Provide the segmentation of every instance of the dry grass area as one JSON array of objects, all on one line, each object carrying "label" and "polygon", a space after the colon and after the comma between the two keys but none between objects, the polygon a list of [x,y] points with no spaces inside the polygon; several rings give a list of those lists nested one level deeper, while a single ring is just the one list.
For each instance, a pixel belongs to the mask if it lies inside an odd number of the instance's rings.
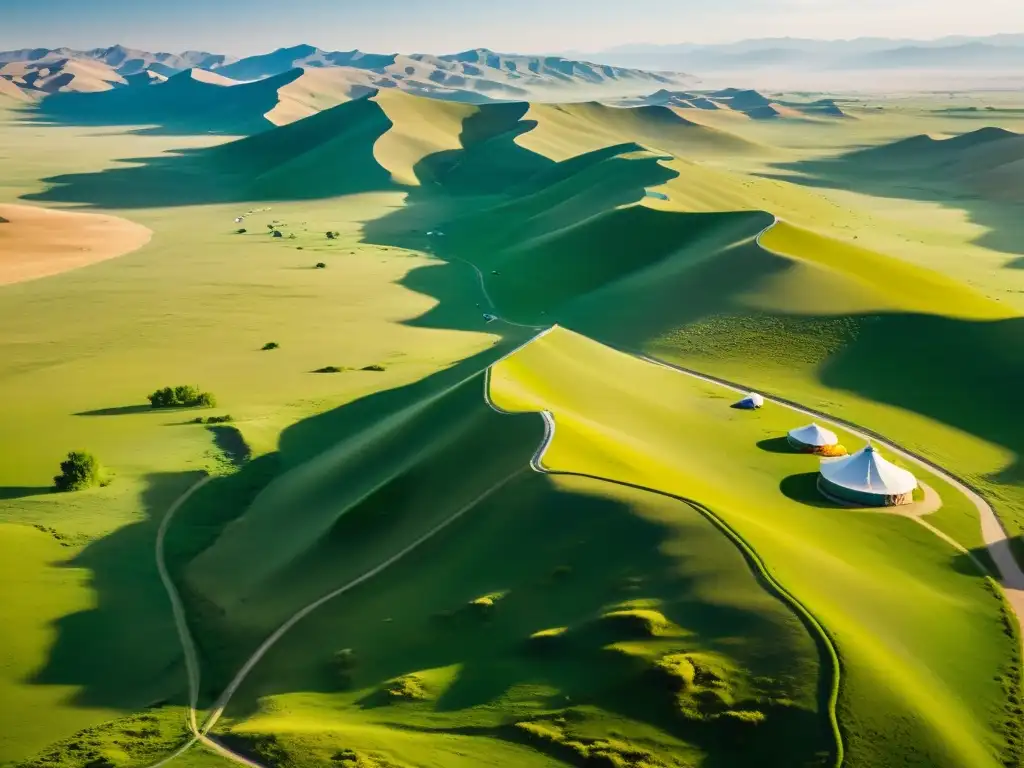
[{"label": "dry grass area", "polygon": [[0,205],[0,285],[17,283],[54,275],[120,256],[138,249],[149,242],[153,232],[143,226],[115,216],[61,211],[18,205]]}]

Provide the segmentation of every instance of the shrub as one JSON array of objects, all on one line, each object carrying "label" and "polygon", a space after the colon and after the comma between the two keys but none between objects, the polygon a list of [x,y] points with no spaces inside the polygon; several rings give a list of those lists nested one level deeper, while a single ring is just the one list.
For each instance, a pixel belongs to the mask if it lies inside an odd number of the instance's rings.
[{"label": "shrub", "polygon": [[429,694],[423,684],[422,680],[414,675],[406,675],[387,682],[383,689],[388,698],[395,700],[403,700],[412,701],[425,700],[429,698]]},{"label": "shrub", "polygon": [[54,477],[54,484],[57,491],[62,492],[70,492],[82,490],[86,488],[105,484],[102,467],[93,455],[84,451],[73,451],[68,453],[67,459],[60,464],[61,474]]},{"label": "shrub", "polygon": [[331,365],[333,366],[326,366],[322,368],[314,370],[314,373],[328,374],[337,373],[343,372],[344,369],[340,367]]},{"label": "shrub", "polygon": [[663,657],[655,663],[654,668],[658,675],[667,687],[674,692],[682,692],[693,686],[697,673],[695,666],[689,657],[684,654],[670,654]]},{"label": "shrub", "polygon": [[483,619],[489,619],[493,613],[497,603],[506,597],[507,592],[492,592],[469,601],[466,606],[471,614]]},{"label": "shrub", "polygon": [[233,422],[233,417],[230,415],[225,415],[219,416],[210,417],[206,419],[205,423],[209,425],[230,423]]},{"label": "shrub", "polygon": [[283,235],[284,236],[282,232],[278,230],[272,230],[272,237],[277,238],[283,238]]},{"label": "shrub", "polygon": [[274,350],[279,348],[279,344],[276,342],[267,342],[262,348],[263,351]]},{"label": "shrub", "polygon": [[323,262],[318,262],[315,266],[316,269],[325,269],[327,265]]},{"label": "shrub", "polygon": [[653,609],[636,608],[611,611],[601,616],[601,621],[604,625],[622,632],[630,636],[639,638],[663,636],[672,634],[673,625],[664,615]]},{"label": "shrub", "polygon": [[148,396],[148,400],[153,408],[211,407],[215,407],[216,401],[212,393],[200,391],[197,387],[184,385],[175,387],[166,387],[155,392]]},{"label": "shrub", "polygon": [[538,631],[530,635],[528,639],[528,643],[530,650],[541,652],[552,652],[564,643],[568,631],[568,627],[557,627]]},{"label": "shrub", "polygon": [[326,232],[326,238],[329,240],[334,240],[336,236],[334,232],[330,231]]},{"label": "shrub", "polygon": [[247,230],[246,228],[240,228],[236,230],[236,234],[244,234],[248,231]]},{"label": "shrub", "polygon": [[377,364],[373,364],[375,365],[370,365],[366,366],[361,369],[363,371],[382,372],[386,370],[385,367]]}]

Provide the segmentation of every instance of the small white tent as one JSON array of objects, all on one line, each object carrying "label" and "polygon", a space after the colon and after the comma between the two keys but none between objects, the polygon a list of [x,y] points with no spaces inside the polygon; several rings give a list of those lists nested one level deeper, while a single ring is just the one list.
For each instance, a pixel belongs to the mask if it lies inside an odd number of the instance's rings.
[{"label": "small white tent", "polygon": [[764,404],[764,398],[760,395],[756,393],[750,393],[733,406],[737,408],[751,410],[761,408]]},{"label": "small white tent", "polygon": [[822,460],[818,485],[819,489],[826,496],[840,501],[870,506],[893,506],[913,502],[913,492],[919,485],[913,474],[896,466],[884,458],[870,445],[851,456]]},{"label": "small white tent", "polygon": [[809,425],[791,430],[787,436],[789,443],[798,450],[811,452],[823,448],[838,445],[839,440],[836,434],[813,423]]}]

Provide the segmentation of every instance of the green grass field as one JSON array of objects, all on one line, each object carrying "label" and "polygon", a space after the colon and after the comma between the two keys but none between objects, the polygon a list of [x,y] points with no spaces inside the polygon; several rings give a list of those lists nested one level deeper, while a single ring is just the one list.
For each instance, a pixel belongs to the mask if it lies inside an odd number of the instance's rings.
[{"label": "green grass field", "polygon": [[[692,505],[607,481],[633,483],[704,504],[747,541],[770,575],[822,624],[842,659],[838,715],[847,766],[1019,764],[1019,654],[999,602],[967,557],[908,519],[831,509],[813,493],[814,458],[771,451],[771,441],[806,420],[776,408],[740,414],[722,391],[609,349],[602,341],[747,384],[864,425],[937,462],[984,493],[1015,537],[1024,523],[1016,383],[1024,373],[1024,286],[1013,136],[978,129],[1024,130],[1014,110],[949,112],[926,96],[843,105],[851,119],[753,121],[734,113],[574,104],[464,106],[386,91],[247,138],[119,125],[85,127],[37,121],[33,105],[0,106],[0,202],[102,211],[148,226],[154,238],[137,252],[49,278],[0,287],[0,590],[15,597],[0,608],[0,765],[145,768],[185,741],[186,670],[153,550],[165,512],[204,472],[215,476],[176,516],[165,546],[201,657],[201,706],[210,706],[257,646],[296,611],[427,538],[377,576],[310,613],[269,650],[242,683],[214,734],[267,768],[321,764],[409,768],[464,765],[827,766],[835,756],[827,700],[832,671],[819,637],[734,543]],[[928,521],[987,562],[974,506],[940,479],[928,478],[944,503]],[[67,495],[48,490],[69,450],[90,450],[114,474],[111,485]],[[182,383],[214,393],[216,409],[152,410],[146,395]],[[537,409],[551,409],[558,427],[545,466],[604,479],[532,474],[528,463],[543,436]],[[531,415],[505,416],[486,407],[484,370],[553,321],[564,326],[499,363],[488,381],[496,405]],[[225,760],[195,747],[171,764],[202,768]],[[918,134],[965,139],[900,141]],[[230,414],[230,424],[192,423]],[[335,652],[354,651],[341,670]]]}]

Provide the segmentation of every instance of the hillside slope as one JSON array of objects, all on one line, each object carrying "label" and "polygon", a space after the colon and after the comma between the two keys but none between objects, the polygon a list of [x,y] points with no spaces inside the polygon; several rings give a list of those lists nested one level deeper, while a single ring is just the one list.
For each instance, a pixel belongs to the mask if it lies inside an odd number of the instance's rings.
[{"label": "hillside slope", "polygon": [[[479,373],[424,388],[397,408],[381,409],[387,396],[374,396],[300,429],[306,436],[345,425],[348,437],[319,454],[296,433],[282,443],[288,468],[186,570],[192,600],[216,605],[202,612],[205,642],[221,633],[225,644],[211,657],[220,663],[304,604],[357,576],[440,526],[445,528],[361,589],[326,604],[288,634],[258,665],[232,705],[225,737],[244,747],[271,733],[292,755],[321,758],[334,733],[347,732],[346,746],[359,754],[418,764],[427,759],[463,766],[510,759],[516,765],[559,766],[592,752],[676,767],[696,759],[744,760],[756,753],[765,765],[818,765],[817,753],[829,748],[818,696],[820,669],[813,641],[787,606],[763,589],[740,552],[696,512],[679,502],[586,480],[548,478],[529,472],[529,459],[544,436],[539,419],[498,414],[484,402],[485,376]],[[658,663],[697,664],[699,684],[675,694],[670,669]],[[357,662],[341,677],[329,664],[338,648],[352,648]],[[757,710],[758,729],[743,728],[741,713]],[[510,551],[530,552],[528,557],[507,557]]]},{"label": "hillside slope", "polygon": [[[1016,748],[997,734],[1013,708],[993,679],[1015,642],[999,631],[1001,603],[977,578],[950,567],[948,545],[910,520],[837,508],[817,499],[815,491],[798,492],[799,478],[812,477],[818,460],[763,447],[804,417],[772,405],[754,415],[728,408],[733,393],[610,349],[558,327],[495,366],[490,385],[491,398],[500,409],[516,412],[547,410],[555,421],[554,439],[542,459],[550,471],[589,474],[695,498],[734,528],[761,557],[767,570],[820,620],[838,647],[842,667],[838,710],[848,766],[915,765],[925,766],[996,765]],[[939,491],[948,506],[960,504],[959,493],[931,477],[921,477]],[[970,634],[977,655],[957,652]],[[852,451],[858,447],[847,435],[843,441]]]}]

